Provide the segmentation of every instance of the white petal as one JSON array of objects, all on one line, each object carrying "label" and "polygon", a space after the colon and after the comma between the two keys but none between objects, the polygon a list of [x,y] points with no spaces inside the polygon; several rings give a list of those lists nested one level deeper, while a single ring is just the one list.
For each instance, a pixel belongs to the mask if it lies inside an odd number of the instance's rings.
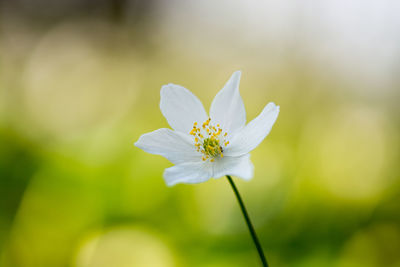
[{"label": "white petal", "polygon": [[225,85],[222,90],[220,90],[213,100],[210,110],[210,116],[212,121],[214,125],[220,124],[223,130],[229,134],[233,134],[235,131],[240,129],[245,126],[246,120],[246,114],[244,105],[241,97],[239,91],[239,85],[241,73],[240,71],[236,71],[231,77]]},{"label": "white petal", "polygon": [[149,153],[153,154],[162,155],[173,163],[178,164],[184,162],[190,162],[201,161],[201,154],[195,150],[194,142],[190,135],[177,132],[167,129],[163,128],[149,133],[143,134],[135,144],[138,147]]},{"label": "white petal", "polygon": [[177,85],[172,84],[168,84],[163,86],[160,93],[161,97],[160,106],[161,111],[171,127],[177,131],[185,133],[189,133],[191,131],[194,122],[198,122],[200,124],[205,121],[208,117],[201,102],[197,97],[184,87]]},{"label": "white petal", "polygon": [[230,141],[230,143],[224,150],[224,155],[231,156],[239,156],[248,153],[258,146],[269,133],[278,116],[280,107],[271,102],[265,107],[259,116],[254,119],[240,131],[235,134]]},{"label": "white petal", "polygon": [[254,166],[250,159],[250,154],[245,155],[240,157],[230,157],[226,156],[215,161],[213,168],[213,177],[218,178],[227,175],[231,175],[239,177],[245,180],[249,180],[253,177],[254,171]]},{"label": "white petal", "polygon": [[212,168],[209,162],[198,162],[196,163],[185,163],[181,164],[168,168],[164,172],[164,178],[167,185],[170,186],[180,183],[192,184],[204,182],[208,180],[212,177]]}]

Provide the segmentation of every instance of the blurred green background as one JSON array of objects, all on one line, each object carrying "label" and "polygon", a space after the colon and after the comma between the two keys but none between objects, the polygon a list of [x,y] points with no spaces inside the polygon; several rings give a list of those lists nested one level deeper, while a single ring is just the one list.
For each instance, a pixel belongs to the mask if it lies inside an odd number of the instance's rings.
[{"label": "blurred green background", "polygon": [[132,145],[141,134],[168,126],[159,109],[159,91],[162,85],[172,82],[186,87],[196,94],[208,108],[213,98],[235,70],[242,70],[241,93],[246,107],[248,122],[255,117],[270,100],[281,106],[281,113],[269,136],[252,154],[256,176],[249,182],[235,179],[244,199],[271,266],[400,266],[400,181],[399,176],[400,90],[400,30],[399,3],[395,1],[244,1],[68,0],[0,1],[0,266],[74,266],[78,267],[139,266],[169,267],[174,266],[259,266],[258,257],[230,186],[224,178],[197,185],[178,185],[168,189],[162,178],[162,171],[171,165],[165,158],[145,153]]}]

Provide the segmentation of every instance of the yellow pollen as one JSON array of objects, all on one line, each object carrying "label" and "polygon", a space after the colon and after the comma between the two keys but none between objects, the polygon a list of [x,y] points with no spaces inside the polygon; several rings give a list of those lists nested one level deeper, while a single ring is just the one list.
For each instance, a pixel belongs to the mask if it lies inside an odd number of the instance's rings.
[{"label": "yellow pollen", "polygon": [[222,143],[225,146],[229,144],[229,141],[224,140],[228,133],[225,132],[223,136],[221,135],[223,130],[220,127],[220,123],[215,126],[209,123],[211,122],[211,118],[209,118],[204,122],[202,123],[202,127],[197,127],[198,122],[194,122],[192,129],[189,134],[194,136],[194,144],[197,151],[202,153],[202,160],[205,161],[209,160],[210,162],[214,162],[216,158],[224,156],[223,153]]}]

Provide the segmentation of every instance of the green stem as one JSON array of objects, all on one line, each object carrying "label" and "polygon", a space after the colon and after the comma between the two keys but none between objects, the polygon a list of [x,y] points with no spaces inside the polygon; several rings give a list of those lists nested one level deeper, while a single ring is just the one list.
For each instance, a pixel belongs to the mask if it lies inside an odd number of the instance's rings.
[{"label": "green stem", "polygon": [[268,264],[263,252],[263,250],[257,236],[246,209],[242,199],[239,192],[234,183],[232,178],[228,175],[226,176],[235,194],[239,204],[245,220],[251,235],[254,243],[257,249],[259,256],[264,267],[268,267]]}]

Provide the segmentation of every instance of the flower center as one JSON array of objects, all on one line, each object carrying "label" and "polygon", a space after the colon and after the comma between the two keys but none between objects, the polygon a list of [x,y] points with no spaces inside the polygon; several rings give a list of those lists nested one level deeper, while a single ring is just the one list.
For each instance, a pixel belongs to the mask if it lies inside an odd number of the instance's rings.
[{"label": "flower center", "polygon": [[208,118],[202,125],[202,127],[197,127],[197,122],[194,122],[193,128],[190,133],[192,135],[195,137],[195,146],[198,152],[200,152],[203,154],[202,159],[204,161],[209,160],[214,163],[215,158],[219,157],[223,158],[223,146],[226,147],[229,143],[229,141],[226,141],[227,134],[226,131],[223,135],[223,131],[218,123],[215,127],[210,122],[212,118]]}]

